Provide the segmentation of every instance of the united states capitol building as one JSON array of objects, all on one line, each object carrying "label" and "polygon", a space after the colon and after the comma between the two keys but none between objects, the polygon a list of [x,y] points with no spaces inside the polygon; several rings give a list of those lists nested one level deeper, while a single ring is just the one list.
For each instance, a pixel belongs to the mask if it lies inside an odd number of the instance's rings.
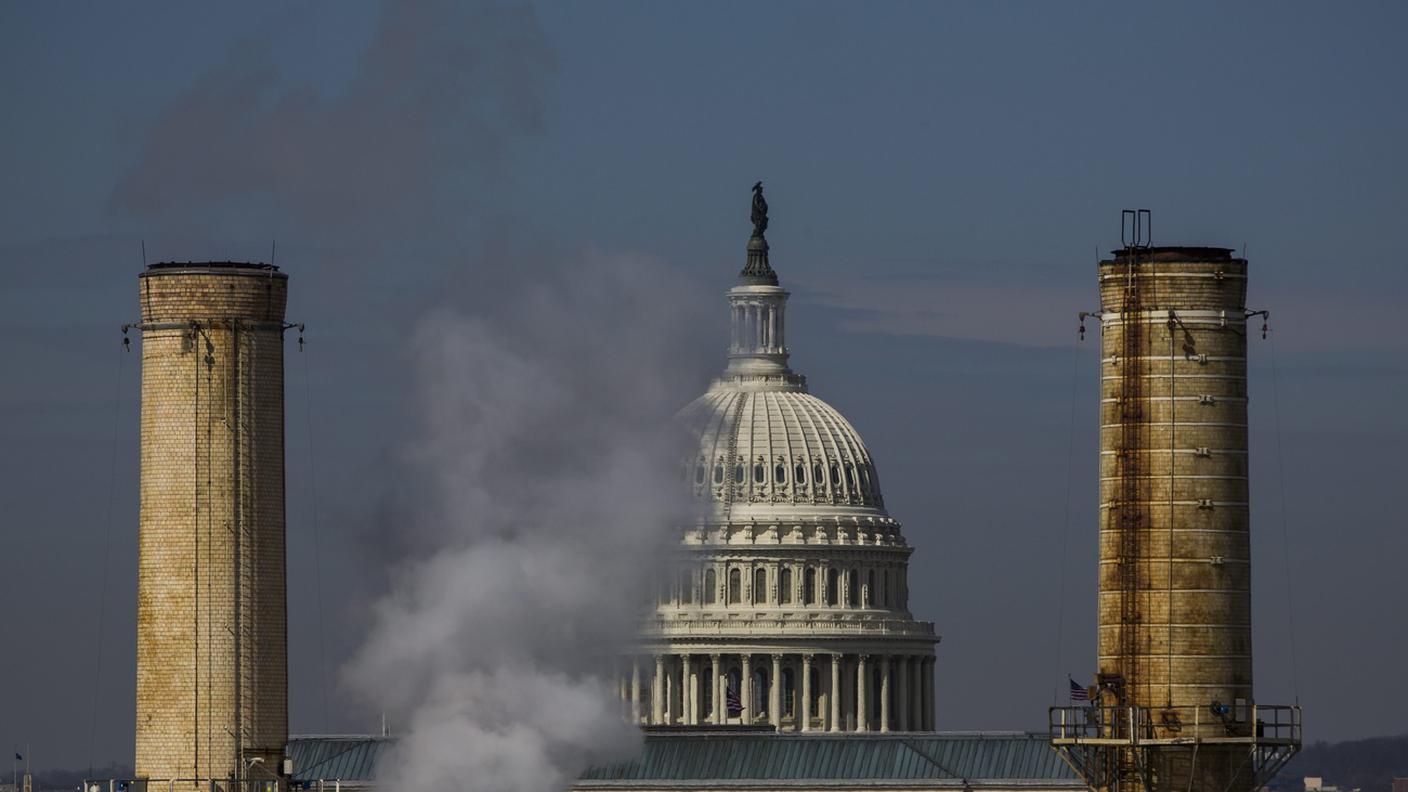
[{"label": "united states capitol building", "polygon": [[[909,560],[913,550],[885,506],[878,469],[860,434],[838,410],[809,392],[805,376],[790,369],[786,325],[788,295],[768,257],[766,203],[755,187],[752,236],[747,241],[746,262],[727,296],[731,327],[726,365],[704,394],[682,409],[678,417],[697,440],[697,451],[681,472],[698,505],[694,522],[680,527],[680,544],[660,578],[659,600],[618,683],[625,710],[646,731],[642,751],[634,760],[589,769],[574,785],[576,790],[915,790],[919,789],[1068,790],[1085,788],[1040,735],[1020,732],[935,732],[935,627],[909,610]],[[339,779],[342,785],[369,783],[386,738],[307,738],[290,740],[296,779]]]},{"label": "united states capitol building", "polygon": [[[631,760],[587,769],[573,786],[578,790],[775,789],[881,790],[900,789],[1068,790],[1084,788],[1042,733],[935,731],[935,628],[909,610],[910,544],[885,506],[877,464],[851,422],[809,390],[804,376],[790,369],[786,321],[788,295],[769,259],[767,204],[757,186],[743,268],[727,295],[731,332],[723,373],[678,415],[696,443],[680,472],[696,508],[659,572],[658,602],[620,663],[620,708],[644,730],[641,752]],[[395,743],[393,736],[288,736],[283,498],[283,332],[287,276],[267,264],[170,262],[150,265],[142,275],[143,409],[136,778],[141,782],[193,789],[286,786],[331,790],[375,786],[378,763]],[[212,429],[232,426],[231,441]]]}]

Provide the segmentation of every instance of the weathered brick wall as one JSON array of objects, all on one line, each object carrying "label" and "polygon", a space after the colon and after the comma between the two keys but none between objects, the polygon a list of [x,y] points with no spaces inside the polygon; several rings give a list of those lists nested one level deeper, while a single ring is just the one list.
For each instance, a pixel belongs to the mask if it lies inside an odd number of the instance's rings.
[{"label": "weathered brick wall", "polygon": [[136,773],[149,778],[225,778],[257,755],[275,769],[287,736],[282,324],[288,279],[269,268],[192,266],[188,269],[150,268],[139,279],[143,323],[138,608],[138,652]]},{"label": "weathered brick wall", "polygon": [[[1156,249],[1140,256],[1131,270],[1140,294],[1139,313],[1126,313],[1126,286],[1132,273],[1123,257],[1099,264],[1102,309],[1099,654],[1100,672],[1125,676],[1131,705],[1151,709],[1156,720],[1171,712],[1180,724],[1154,727],[1157,737],[1192,736],[1195,713],[1204,737],[1249,733],[1249,725],[1219,723],[1208,705],[1252,698],[1245,303],[1247,262],[1216,250]],[[1192,754],[1172,749],[1156,759],[1157,788],[1250,789],[1245,751],[1204,747],[1194,766]],[[1138,510],[1135,558],[1124,558],[1121,510]],[[1134,564],[1133,623],[1124,606],[1130,596],[1123,564]],[[1125,501],[1127,478],[1138,486],[1136,503]],[[1132,399],[1125,381],[1125,368],[1140,385]],[[1131,631],[1136,651],[1131,659],[1121,636]],[[1131,361],[1124,334],[1137,344],[1138,358]],[[1130,446],[1124,425],[1132,421],[1137,441]]]}]

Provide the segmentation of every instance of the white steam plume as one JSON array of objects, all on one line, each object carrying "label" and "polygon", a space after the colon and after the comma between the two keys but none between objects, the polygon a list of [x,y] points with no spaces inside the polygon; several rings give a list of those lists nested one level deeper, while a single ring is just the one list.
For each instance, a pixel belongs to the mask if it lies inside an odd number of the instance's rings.
[{"label": "white steam plume", "polygon": [[423,431],[406,454],[398,509],[409,524],[387,526],[387,531],[412,531],[422,550],[394,575],[393,591],[376,607],[370,637],[349,668],[349,681],[370,701],[387,707],[405,732],[379,773],[384,786],[413,792],[450,789],[537,792],[562,788],[590,763],[628,756],[637,743],[636,729],[625,721],[615,687],[620,652],[627,648],[647,607],[659,556],[686,506],[672,413],[701,382],[697,345],[685,328],[701,326],[686,292],[661,269],[646,262],[597,260],[546,277],[486,315],[442,311],[423,320],[414,336]]}]

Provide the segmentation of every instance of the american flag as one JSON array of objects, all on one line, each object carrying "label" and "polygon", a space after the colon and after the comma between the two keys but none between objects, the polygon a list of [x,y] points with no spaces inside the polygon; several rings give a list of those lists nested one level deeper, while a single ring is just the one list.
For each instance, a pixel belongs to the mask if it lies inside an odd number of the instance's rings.
[{"label": "american flag", "polygon": [[1090,696],[1088,690],[1074,681],[1068,678],[1070,689],[1070,700],[1075,701],[1090,701]]},{"label": "american flag", "polygon": [[728,716],[741,716],[743,709],[741,700],[738,693],[731,685],[726,688],[726,709]]}]

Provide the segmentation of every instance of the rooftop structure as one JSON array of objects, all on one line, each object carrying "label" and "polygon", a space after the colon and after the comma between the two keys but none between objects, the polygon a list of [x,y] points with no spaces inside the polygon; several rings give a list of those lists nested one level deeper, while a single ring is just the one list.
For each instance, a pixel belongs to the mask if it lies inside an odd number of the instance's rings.
[{"label": "rooftop structure", "polygon": [[[589,768],[573,786],[573,792],[726,789],[742,792],[777,790],[984,790],[988,792],[1062,792],[1085,789],[1083,782],[1050,750],[1043,735],[1014,732],[944,732],[920,734],[788,734],[724,728],[647,730],[640,755],[631,760]],[[394,745],[394,738],[332,736],[291,738],[287,752],[294,765],[291,782],[324,792],[345,788],[353,790],[374,785],[377,759]]]}]

